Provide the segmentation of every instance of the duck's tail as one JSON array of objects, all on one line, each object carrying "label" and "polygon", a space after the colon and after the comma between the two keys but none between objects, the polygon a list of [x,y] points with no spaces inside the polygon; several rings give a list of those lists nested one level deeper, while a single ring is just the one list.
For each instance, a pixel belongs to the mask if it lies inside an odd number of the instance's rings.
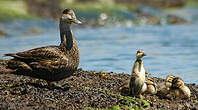
[{"label": "duck's tail", "polygon": [[0,74],[8,74],[13,72],[14,70],[7,68],[8,66],[8,60],[6,60],[0,59]]}]

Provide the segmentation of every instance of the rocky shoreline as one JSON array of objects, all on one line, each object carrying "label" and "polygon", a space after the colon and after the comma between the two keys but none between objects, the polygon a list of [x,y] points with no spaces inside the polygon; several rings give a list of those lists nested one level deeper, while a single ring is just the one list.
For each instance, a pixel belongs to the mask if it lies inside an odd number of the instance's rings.
[{"label": "rocky shoreline", "polygon": [[[192,93],[191,98],[186,100],[180,99],[166,99],[159,97],[155,95],[151,96],[152,95],[146,95],[144,100],[124,95],[123,89],[121,89],[125,81],[129,79],[130,76],[127,74],[121,74],[110,72],[111,73],[92,71],[84,71],[81,69],[75,72],[73,76],[55,83],[55,89],[48,89],[45,81],[24,76],[15,75],[11,74],[0,74],[0,109],[3,110],[11,109],[9,110],[16,109],[50,109],[54,110],[61,109],[65,109],[72,110],[76,109],[89,110],[99,109],[112,110],[117,110],[122,109],[126,110],[134,108],[135,109],[141,108],[142,109],[189,109],[194,110],[198,109],[198,99],[197,101],[198,93],[198,85],[194,84],[186,84],[190,89]],[[159,83],[165,80],[159,78],[155,78],[158,84]]]}]

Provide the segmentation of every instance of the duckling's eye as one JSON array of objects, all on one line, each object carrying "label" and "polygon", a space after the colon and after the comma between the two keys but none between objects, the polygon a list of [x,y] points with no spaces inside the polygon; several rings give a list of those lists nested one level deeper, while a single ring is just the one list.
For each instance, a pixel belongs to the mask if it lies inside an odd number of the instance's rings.
[{"label": "duckling's eye", "polygon": [[72,21],[72,18],[68,18],[68,20]]},{"label": "duckling's eye", "polygon": [[142,54],[139,52],[137,52],[137,54]]},{"label": "duckling's eye", "polygon": [[137,54],[142,55],[144,54],[140,52]]}]

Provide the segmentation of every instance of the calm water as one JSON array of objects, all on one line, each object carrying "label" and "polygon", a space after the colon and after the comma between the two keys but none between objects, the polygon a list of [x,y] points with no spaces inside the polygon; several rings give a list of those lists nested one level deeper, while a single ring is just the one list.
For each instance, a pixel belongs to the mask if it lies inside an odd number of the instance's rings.
[{"label": "calm water", "polygon": [[[156,26],[139,26],[129,27],[123,26],[119,27],[97,28],[93,29],[89,28],[74,28],[73,31],[77,39],[80,52],[80,67],[85,70],[110,71],[122,73],[130,74],[133,63],[135,60],[135,54],[138,49],[144,49],[147,55],[143,60],[144,60],[146,70],[150,72],[151,76],[155,76],[165,78],[167,75],[172,74],[182,77],[186,82],[194,83],[198,84],[198,29],[198,25],[194,24],[186,24],[184,25],[178,25]],[[52,21],[44,22],[46,21],[39,21],[28,23],[23,21],[19,21],[8,24],[1,24],[0,29],[2,28],[7,29],[8,33],[8,37],[0,37],[0,55],[2,59],[4,53],[17,52],[37,47],[51,45],[59,45],[60,41],[59,35],[58,24]],[[29,30],[35,28],[41,30],[41,34],[37,35],[33,34],[27,34]]]}]

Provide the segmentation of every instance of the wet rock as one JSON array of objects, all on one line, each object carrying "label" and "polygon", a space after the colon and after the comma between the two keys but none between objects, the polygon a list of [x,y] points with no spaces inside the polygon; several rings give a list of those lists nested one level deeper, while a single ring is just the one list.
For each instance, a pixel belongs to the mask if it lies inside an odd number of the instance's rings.
[{"label": "wet rock", "polygon": [[150,6],[160,8],[176,7],[180,7],[184,6],[187,2],[187,0],[115,0],[116,2],[121,3],[128,3],[135,4],[140,6],[144,5],[142,6]]},{"label": "wet rock", "polygon": [[59,17],[60,13],[61,13],[61,9],[60,4],[61,4],[61,0],[57,0],[55,1],[51,0],[47,2],[46,2],[42,0],[27,0],[26,2],[28,6],[28,11],[33,14],[36,15],[43,17],[50,18],[55,18]]},{"label": "wet rock", "polygon": [[168,22],[171,24],[182,24],[187,22],[188,21],[184,19],[177,16],[172,15],[168,15],[167,18]]},{"label": "wet rock", "polygon": [[153,24],[151,25],[161,24],[161,22],[159,18],[158,19],[158,15],[160,15],[161,11],[151,8],[145,7],[141,7],[143,8],[139,8],[136,10],[137,16],[141,21],[140,22],[140,23],[145,24]]},{"label": "wet rock", "polygon": [[7,32],[1,29],[0,30],[0,36],[6,36],[7,34]]}]

